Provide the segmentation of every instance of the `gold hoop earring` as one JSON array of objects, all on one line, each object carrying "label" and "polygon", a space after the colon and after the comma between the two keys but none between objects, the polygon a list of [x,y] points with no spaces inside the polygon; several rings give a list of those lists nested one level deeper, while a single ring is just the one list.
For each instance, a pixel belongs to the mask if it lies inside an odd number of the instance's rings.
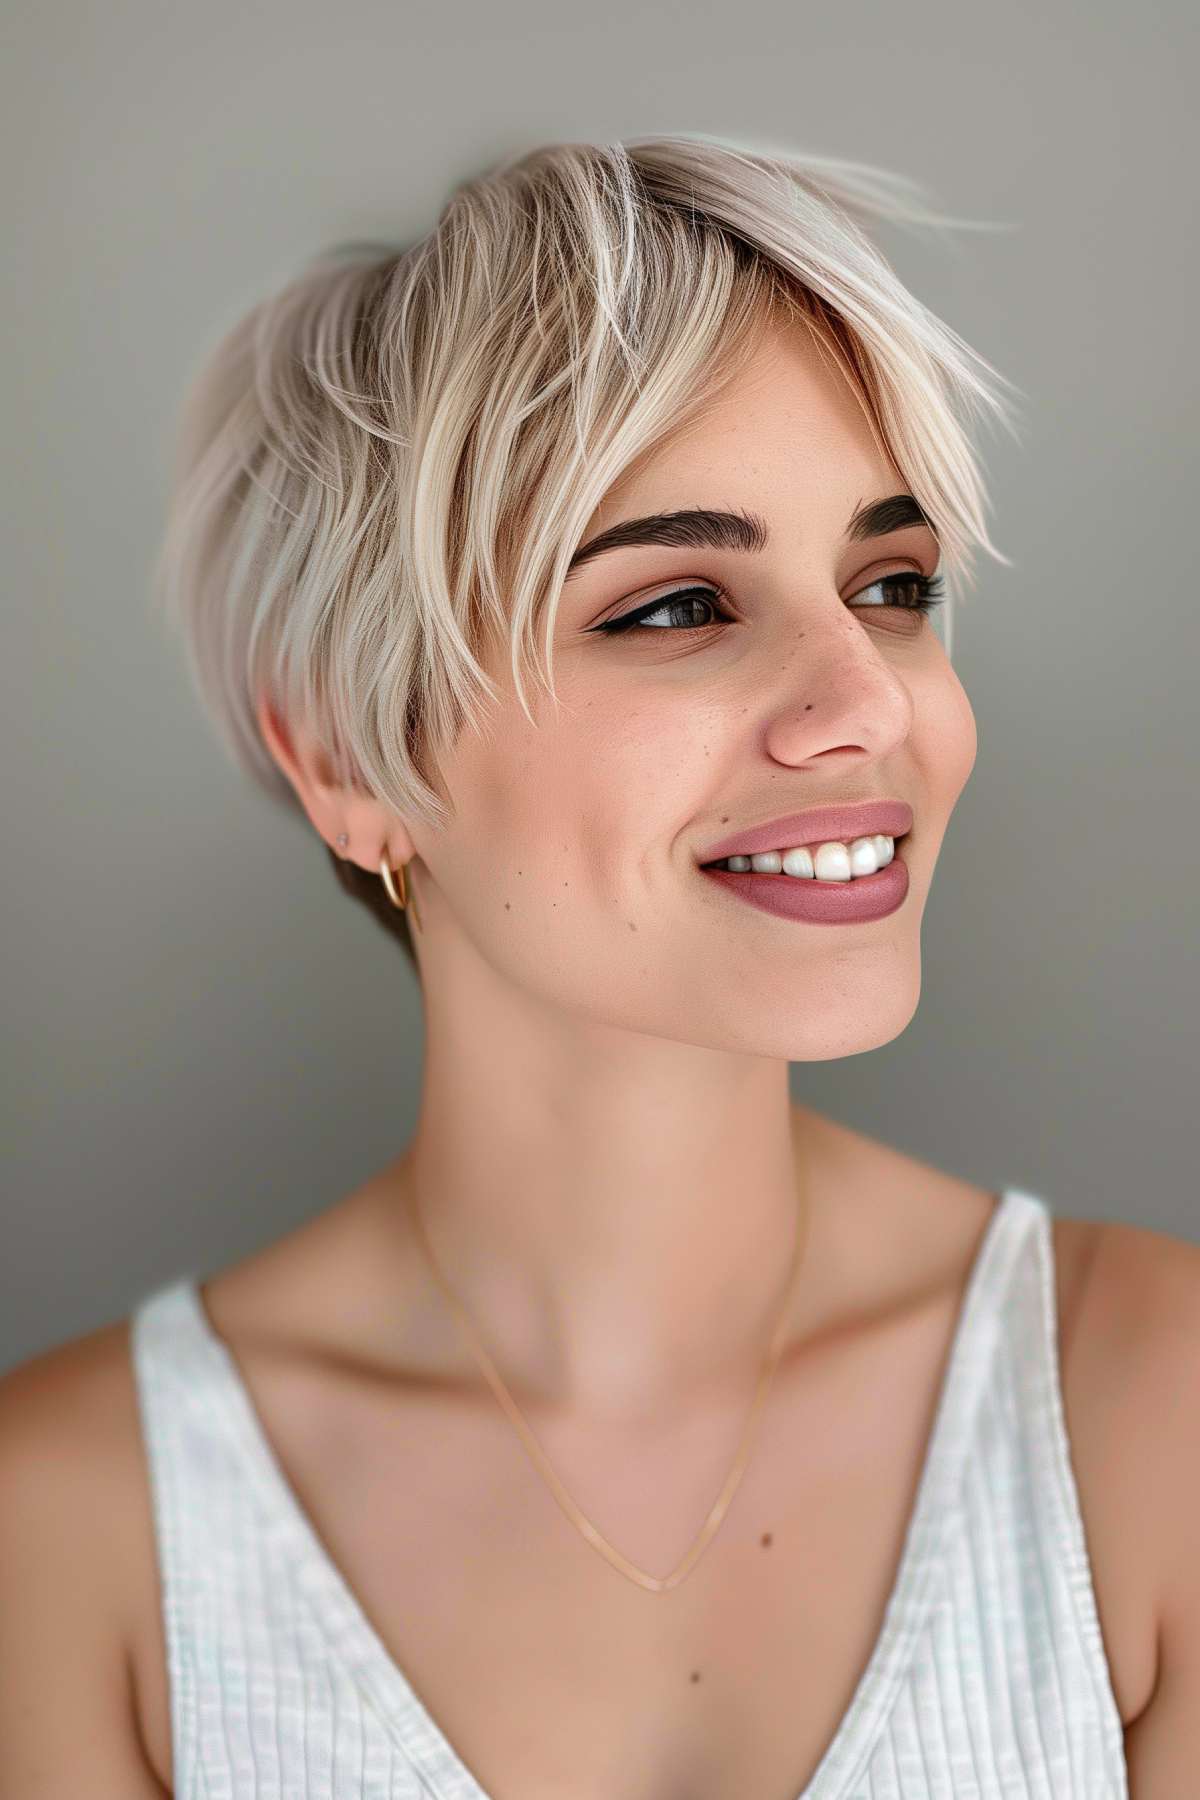
[{"label": "gold hoop earring", "polygon": [[[381,853],[380,866],[380,874],[392,905],[403,911],[408,908],[410,901],[406,872],[407,864],[401,864],[398,871],[394,872],[389,865],[386,846]],[[421,925],[414,892],[411,898],[411,904],[414,922],[420,931]],[[399,873],[400,891],[397,895],[394,879],[394,873]]]}]

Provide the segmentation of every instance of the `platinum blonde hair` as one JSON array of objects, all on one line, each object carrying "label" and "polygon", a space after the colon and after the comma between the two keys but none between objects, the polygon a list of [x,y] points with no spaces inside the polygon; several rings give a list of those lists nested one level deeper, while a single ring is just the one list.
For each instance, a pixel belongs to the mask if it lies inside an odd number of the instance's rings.
[{"label": "platinum blonde hair", "polygon": [[[907,291],[863,227],[873,220],[939,227],[965,223],[934,214],[908,178],[848,160],[755,151],[699,135],[543,145],[456,187],[431,232],[412,245],[348,244],[328,249],[226,331],[193,378],[182,405],[165,531],[151,581],[155,604],[184,638],[194,685],[229,755],[274,799],[302,815],[301,802],[259,735],[257,701],[313,732],[341,782],[373,794],[398,814],[440,826],[448,810],[431,776],[466,722],[482,729],[498,691],[479,660],[489,643],[508,648],[515,692],[528,718],[527,679],[554,695],[552,633],[567,563],[604,494],[630,466],[703,409],[745,363],[767,318],[793,319],[849,376],[877,439],[925,511],[940,542],[948,599],[973,586],[976,549],[1009,564],[988,539],[982,476],[968,428],[984,414],[1013,429],[1007,381]],[[330,853],[340,880],[400,938],[415,965],[405,917],[383,898],[380,879]]]}]

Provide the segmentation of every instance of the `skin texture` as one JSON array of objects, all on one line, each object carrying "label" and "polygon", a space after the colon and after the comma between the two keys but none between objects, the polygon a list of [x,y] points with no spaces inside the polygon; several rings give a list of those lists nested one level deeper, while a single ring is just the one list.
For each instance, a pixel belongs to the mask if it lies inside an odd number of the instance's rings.
[{"label": "skin texture", "polygon": [[[937,570],[938,542],[925,525],[854,545],[845,536],[855,508],[908,487],[879,447],[846,377],[823,361],[800,328],[770,328],[748,368],[696,425],[647,457],[606,498],[583,536],[642,513],[707,505],[762,513],[771,543],[761,553],[625,547],[585,564],[566,584],[555,631],[559,709],[533,688],[536,728],[521,713],[503,653],[488,665],[505,701],[490,733],[464,733],[440,767],[456,815],[440,833],[335,786],[315,749],[261,709],[262,730],[322,838],[373,871],[384,843],[416,890],[427,1037],[420,1119],[400,1170],[415,1189],[432,1246],[517,1395],[616,1420],[658,1413],[759,1367],[798,1226],[787,1065],[855,1055],[892,1041],[912,1019],[920,993],[920,923],[943,834],[977,754],[972,707],[931,623],[899,608],[900,591],[870,587],[887,574]],[[884,797],[910,801],[909,893],[896,913],[874,922],[832,926],[777,919],[733,899],[697,871],[698,851],[732,830],[806,805]],[[679,609],[624,637],[588,633],[589,626],[696,582],[726,589],[729,601]],[[821,1271],[814,1266],[800,1285],[794,1327],[822,1313]]]}]

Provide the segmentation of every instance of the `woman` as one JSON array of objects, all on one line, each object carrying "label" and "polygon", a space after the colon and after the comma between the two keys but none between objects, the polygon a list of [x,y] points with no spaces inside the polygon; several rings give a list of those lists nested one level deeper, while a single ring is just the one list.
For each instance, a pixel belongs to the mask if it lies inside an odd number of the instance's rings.
[{"label": "woman", "polygon": [[[1168,1413],[1169,1371],[1198,1369],[1196,1249],[1145,1230],[1055,1217],[1037,1196],[975,1187],[789,1100],[788,1064],[854,1056],[897,1038],[919,1001],[921,920],[943,834],[977,755],[973,712],[932,621],[943,588],[988,541],[965,409],[1005,410],[984,364],[901,287],[861,221],[919,216],[880,172],[660,137],[624,145],[549,145],[456,191],[431,235],[402,253],[372,245],[330,255],[229,333],[193,391],[161,574],[203,695],[234,754],[325,841],[341,882],[403,946],[419,979],[427,1035],[418,1128],[395,1162],[284,1239],[217,1273],[166,1283],[125,1321],[36,1360],[6,1378],[6,1637],[23,1645],[0,1723],[5,1792],[642,1800],[1056,1795],[1178,1800],[1200,1753],[1183,1701],[1197,1674],[1196,1427]],[[61,1646],[83,1615],[95,1657],[72,1659],[73,1733],[63,1733]]]}]

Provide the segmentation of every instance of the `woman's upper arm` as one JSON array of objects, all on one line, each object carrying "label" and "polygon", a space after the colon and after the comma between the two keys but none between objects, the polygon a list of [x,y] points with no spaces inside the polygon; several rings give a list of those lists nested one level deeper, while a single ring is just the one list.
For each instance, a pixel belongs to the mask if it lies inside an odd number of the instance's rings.
[{"label": "woman's upper arm", "polygon": [[1138,1388],[1143,1416],[1129,1446],[1131,1455],[1145,1455],[1147,1466],[1145,1518],[1130,1523],[1141,1541],[1152,1546],[1156,1578],[1155,1613],[1158,1623],[1158,1674],[1150,1700],[1125,1732],[1125,1751],[1131,1800],[1171,1800],[1196,1791],[1200,1757],[1200,1247],[1162,1233],[1138,1233],[1138,1241],[1125,1234],[1142,1271],[1146,1355],[1138,1357]]},{"label": "woman's upper arm", "polygon": [[130,1679],[122,1574],[126,1559],[130,1443],[120,1441],[122,1409],[113,1405],[121,1329],[110,1327],[41,1355],[0,1377],[0,1800],[60,1800],[67,1794],[86,1794],[90,1800],[160,1800],[168,1791],[150,1765],[142,1747]]}]

